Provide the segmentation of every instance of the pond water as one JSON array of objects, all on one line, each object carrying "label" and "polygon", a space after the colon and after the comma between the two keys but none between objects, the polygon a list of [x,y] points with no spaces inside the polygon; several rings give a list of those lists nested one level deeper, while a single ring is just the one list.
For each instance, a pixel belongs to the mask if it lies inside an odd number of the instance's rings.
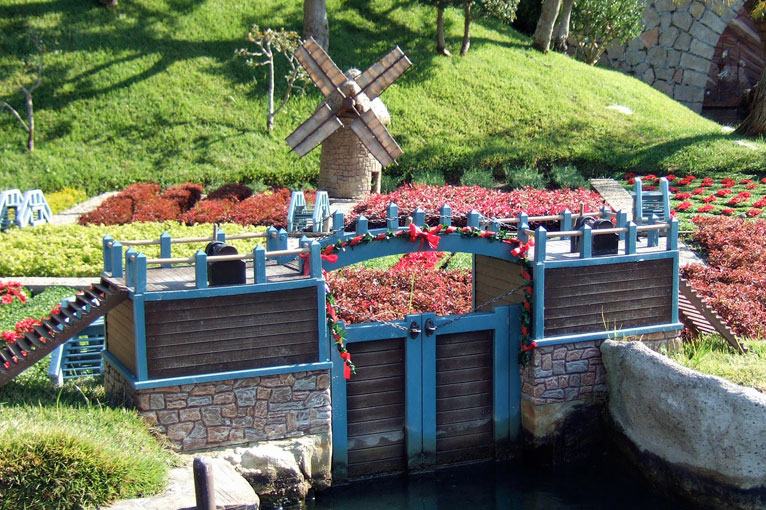
[{"label": "pond water", "polygon": [[609,458],[603,458],[583,466],[560,469],[536,469],[514,463],[470,465],[447,469],[424,475],[367,480],[333,488],[318,494],[314,502],[309,503],[308,508],[316,510],[485,510],[602,509],[648,509],[657,510],[679,508],[679,504],[656,495],[645,482]]}]

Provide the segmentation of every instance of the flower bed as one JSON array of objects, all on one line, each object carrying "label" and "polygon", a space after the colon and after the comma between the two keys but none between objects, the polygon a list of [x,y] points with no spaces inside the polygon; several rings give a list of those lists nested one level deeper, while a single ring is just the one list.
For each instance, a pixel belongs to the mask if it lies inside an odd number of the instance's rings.
[{"label": "flower bed", "polygon": [[581,202],[587,211],[596,211],[602,207],[602,199],[597,193],[583,189],[539,190],[528,187],[510,192],[495,191],[477,186],[431,186],[419,184],[402,186],[390,194],[371,195],[361,202],[353,209],[349,222],[353,224],[359,216],[363,215],[375,226],[386,220],[386,208],[391,201],[398,206],[400,215],[411,215],[418,206],[426,212],[426,222],[432,226],[439,223],[439,209],[446,203],[452,208],[453,222],[456,226],[464,226],[467,213],[474,209],[489,218],[501,218],[514,217],[523,210],[530,216],[552,214],[557,214],[568,208],[573,211],[579,210]]},{"label": "flower bed", "polygon": [[709,267],[695,265],[682,268],[682,276],[689,279],[694,289],[727,321],[737,334],[753,338],[762,337],[766,332],[766,220],[762,219],[747,221],[743,218],[721,217],[701,217],[694,220],[699,229],[693,234],[694,239],[707,251]]}]

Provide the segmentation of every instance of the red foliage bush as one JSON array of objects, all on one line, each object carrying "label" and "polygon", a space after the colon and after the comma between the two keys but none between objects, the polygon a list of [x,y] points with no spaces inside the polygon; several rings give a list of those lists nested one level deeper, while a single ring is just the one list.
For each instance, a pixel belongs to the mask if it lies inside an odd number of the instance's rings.
[{"label": "red foliage bush", "polygon": [[400,270],[383,270],[358,267],[345,268],[327,274],[327,281],[336,299],[340,319],[350,323],[355,323],[378,320],[399,320],[409,313],[421,313],[432,311],[440,315],[467,313],[471,311],[472,303],[472,277],[470,271],[456,270],[440,271],[436,269],[424,270],[423,266],[414,266]]},{"label": "red foliage bush", "polygon": [[252,189],[245,185],[233,183],[225,184],[208,194],[208,200],[224,200],[241,201],[245,200],[253,195]]},{"label": "red foliage bush", "polygon": [[162,197],[173,200],[178,203],[181,212],[185,212],[192,208],[200,199],[202,195],[203,189],[201,185],[189,182],[171,186],[163,192]]},{"label": "red foliage bush", "polygon": [[695,222],[699,228],[694,234],[694,239],[707,251],[709,267],[695,265],[682,268],[682,276],[689,279],[694,289],[708,301],[739,335],[754,337],[766,335],[766,220],[746,221],[742,218],[718,216],[720,217],[701,217]]},{"label": "red foliage bush", "polygon": [[102,225],[120,225],[132,222],[133,212],[133,198],[117,195],[107,199],[96,209],[81,216],[78,221],[81,225],[97,224]]},{"label": "red foliage bush", "polygon": [[182,214],[179,219],[184,223],[188,225],[193,225],[199,223],[221,223],[230,221],[230,216],[233,209],[234,209],[235,203],[229,200],[211,200],[210,199],[200,201],[191,209]]},{"label": "red foliage bush", "polygon": [[579,209],[580,202],[584,204],[586,211],[597,211],[602,205],[601,197],[596,193],[582,189],[540,190],[528,187],[523,189],[506,192],[491,190],[477,186],[468,187],[434,186],[416,184],[402,186],[392,193],[386,194],[372,195],[361,202],[353,209],[350,220],[354,223],[358,216],[363,215],[374,222],[385,220],[386,216],[385,209],[391,201],[398,205],[400,215],[410,215],[418,206],[426,212],[426,220],[429,225],[436,225],[439,221],[439,208],[446,203],[452,208],[453,222],[456,226],[464,226],[467,213],[474,209],[489,218],[497,218],[512,217],[523,211],[530,215],[558,214],[568,208],[573,211]]},{"label": "red foliage bush", "polygon": [[178,202],[172,199],[155,196],[143,202],[139,203],[133,216],[131,221],[146,222],[159,222],[169,220],[176,220],[182,212]]}]

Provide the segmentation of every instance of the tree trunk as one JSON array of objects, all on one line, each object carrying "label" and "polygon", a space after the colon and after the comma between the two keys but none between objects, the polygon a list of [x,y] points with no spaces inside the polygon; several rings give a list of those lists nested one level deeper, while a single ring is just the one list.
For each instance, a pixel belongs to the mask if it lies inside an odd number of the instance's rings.
[{"label": "tree trunk", "polygon": [[303,38],[307,39],[312,36],[320,46],[326,51],[329,49],[329,26],[326,11],[326,0],[304,0],[304,15]]},{"label": "tree trunk", "polygon": [[554,25],[557,18],[562,0],[544,0],[540,17],[537,24],[535,32],[533,36],[533,46],[543,52],[549,52]]},{"label": "tree trunk", "polygon": [[437,7],[437,53],[447,57],[451,56],[451,53],[447,50],[444,35],[444,7]]},{"label": "tree trunk", "polygon": [[755,137],[761,135],[766,134],[766,67],[763,71],[759,81],[754,87],[751,92],[750,101],[750,109],[747,116],[734,132],[736,134]]},{"label": "tree trunk", "polygon": [[35,131],[34,120],[32,94],[25,89],[24,90],[26,98],[26,103],[28,118],[27,127],[28,125],[28,133],[27,148],[29,152],[34,152],[34,129]]},{"label": "tree trunk", "polygon": [[469,50],[470,44],[470,35],[471,13],[471,8],[472,2],[466,2],[464,9],[464,32],[460,55],[465,56]]},{"label": "tree trunk", "polygon": [[567,41],[569,34],[570,23],[572,10],[574,4],[574,0],[563,0],[563,6],[554,28],[553,35],[553,42],[555,50],[563,53],[567,53]]},{"label": "tree trunk", "polygon": [[267,129],[270,133],[274,126],[274,96],[275,88],[274,65],[273,55],[270,50],[270,44],[267,43],[268,52],[267,54],[269,59],[268,64],[269,85],[268,90],[268,106],[267,125]]}]

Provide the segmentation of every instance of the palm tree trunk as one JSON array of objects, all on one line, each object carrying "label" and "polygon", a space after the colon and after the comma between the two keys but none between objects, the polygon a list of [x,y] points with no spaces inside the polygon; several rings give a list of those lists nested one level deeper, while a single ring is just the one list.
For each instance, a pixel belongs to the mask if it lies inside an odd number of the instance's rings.
[{"label": "palm tree trunk", "polygon": [[437,7],[437,53],[446,56],[451,56],[451,53],[447,50],[444,35],[444,7]]},{"label": "palm tree trunk", "polygon": [[533,38],[533,46],[541,51],[545,52],[549,52],[554,25],[559,12],[562,0],[544,0],[541,13]]},{"label": "palm tree trunk", "polygon": [[470,44],[470,35],[471,13],[471,8],[472,2],[468,1],[465,5],[464,10],[464,34],[460,54],[461,56],[465,56],[469,50]]},{"label": "palm tree trunk", "polygon": [[751,92],[750,105],[750,110],[747,116],[734,132],[736,134],[755,137],[761,135],[766,134],[766,68],[765,68],[758,83],[754,87]]}]

